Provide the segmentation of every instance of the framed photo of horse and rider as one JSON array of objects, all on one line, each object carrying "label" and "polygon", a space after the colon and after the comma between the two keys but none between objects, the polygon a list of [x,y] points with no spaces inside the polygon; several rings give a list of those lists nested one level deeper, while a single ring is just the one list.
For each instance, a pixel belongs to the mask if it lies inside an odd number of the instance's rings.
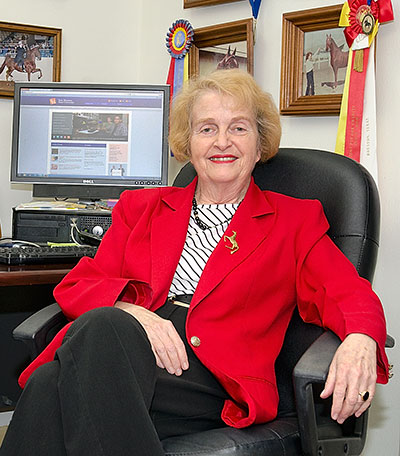
[{"label": "framed photo of horse and rider", "polygon": [[280,111],[282,115],[339,115],[346,73],[349,51],[342,28],[338,26],[342,4],[283,14],[281,78]]},{"label": "framed photo of horse and rider", "polygon": [[14,81],[60,81],[61,59],[61,29],[2,22],[0,22],[0,96],[5,97],[13,97],[14,93]]}]

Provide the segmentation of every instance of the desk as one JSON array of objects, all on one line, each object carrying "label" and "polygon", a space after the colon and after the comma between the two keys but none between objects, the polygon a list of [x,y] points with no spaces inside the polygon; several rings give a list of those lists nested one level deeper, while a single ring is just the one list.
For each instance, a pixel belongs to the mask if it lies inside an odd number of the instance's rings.
[{"label": "desk", "polygon": [[6,286],[25,285],[52,284],[57,284],[65,275],[71,269],[71,265],[60,264],[62,265],[55,264],[8,266],[9,265],[0,264],[0,286],[2,287]]},{"label": "desk", "polygon": [[0,367],[1,371],[0,380],[0,411],[12,410],[21,392],[16,380],[20,373],[28,364],[30,360],[28,352],[23,343],[12,339],[12,331],[18,324],[38,310],[53,302],[53,288],[69,271],[73,265],[38,264],[40,265],[12,266],[0,265]]}]

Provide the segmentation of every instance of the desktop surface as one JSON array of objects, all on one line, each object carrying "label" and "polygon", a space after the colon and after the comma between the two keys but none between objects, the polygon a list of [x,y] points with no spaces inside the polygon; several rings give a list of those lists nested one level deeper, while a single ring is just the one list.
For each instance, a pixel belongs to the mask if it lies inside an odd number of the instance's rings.
[{"label": "desktop surface", "polygon": [[7,287],[24,285],[54,285],[61,281],[64,276],[70,271],[73,266],[70,264],[45,264],[23,265],[9,266],[11,265],[0,264],[0,287]]}]

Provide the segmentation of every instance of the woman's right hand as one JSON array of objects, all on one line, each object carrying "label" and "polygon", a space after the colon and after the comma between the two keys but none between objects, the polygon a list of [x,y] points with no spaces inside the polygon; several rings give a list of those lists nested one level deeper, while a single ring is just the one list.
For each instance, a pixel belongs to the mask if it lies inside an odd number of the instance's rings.
[{"label": "woman's right hand", "polygon": [[153,352],[155,356],[157,365],[161,368],[165,368],[170,374],[181,375],[183,370],[187,370],[189,366],[186,350],[182,340],[171,321],[162,318],[153,312],[146,309],[140,306],[121,301],[117,301],[115,307],[127,312],[137,319],[144,329],[150,342]]}]

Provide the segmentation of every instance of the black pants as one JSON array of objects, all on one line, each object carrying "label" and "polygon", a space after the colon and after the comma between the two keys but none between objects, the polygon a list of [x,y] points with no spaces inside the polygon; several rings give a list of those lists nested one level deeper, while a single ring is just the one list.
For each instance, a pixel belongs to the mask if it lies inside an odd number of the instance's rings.
[{"label": "black pants", "polygon": [[179,435],[225,426],[219,417],[227,394],[207,369],[200,363],[183,336],[187,309],[167,303],[157,312],[164,318],[171,319],[185,343],[189,358],[190,368],[179,377],[169,374],[166,370],[158,368],[147,337],[141,325],[126,312],[113,308],[102,308],[91,311],[78,318],[67,333],[62,346],[58,349],[55,360],[37,369],[28,382],[18,403],[0,452],[2,456],[18,455],[43,456],[107,455],[112,456],[160,456],[164,454],[160,440],[170,436]]},{"label": "black pants", "polygon": [[315,95],[314,82],[314,74],[313,70],[310,70],[310,71],[306,73],[307,84],[306,91],[306,96],[313,95]]}]

